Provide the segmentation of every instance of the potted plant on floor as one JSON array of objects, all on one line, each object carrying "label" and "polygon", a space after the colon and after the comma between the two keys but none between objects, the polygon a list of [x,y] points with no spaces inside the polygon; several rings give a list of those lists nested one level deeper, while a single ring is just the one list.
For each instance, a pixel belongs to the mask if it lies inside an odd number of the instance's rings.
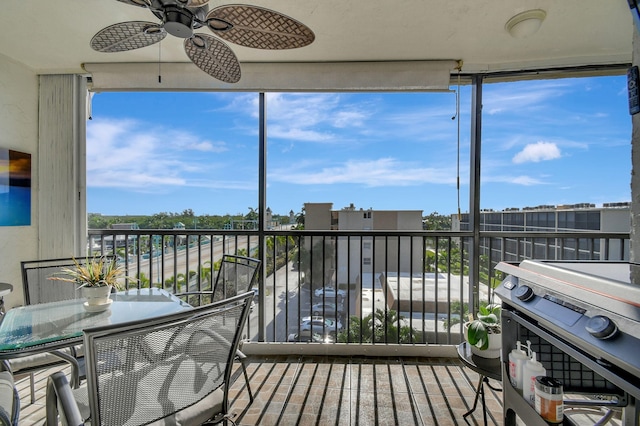
[{"label": "potted plant on floor", "polygon": [[111,302],[109,297],[112,289],[121,289],[120,279],[124,278],[124,269],[118,265],[115,257],[101,256],[95,256],[92,258],[88,258],[82,263],[74,258],[74,267],[62,268],[56,276],[49,277],[49,279],[71,282],[78,284],[78,289],[83,290],[83,296],[86,298],[85,307],[88,311],[98,311],[107,309]]},{"label": "potted plant on floor", "polygon": [[471,348],[472,353],[483,358],[496,358],[500,356],[502,339],[501,336],[501,306],[498,304],[489,304],[485,306],[480,306],[475,319],[471,316],[468,322],[464,324],[464,331],[466,339]]}]

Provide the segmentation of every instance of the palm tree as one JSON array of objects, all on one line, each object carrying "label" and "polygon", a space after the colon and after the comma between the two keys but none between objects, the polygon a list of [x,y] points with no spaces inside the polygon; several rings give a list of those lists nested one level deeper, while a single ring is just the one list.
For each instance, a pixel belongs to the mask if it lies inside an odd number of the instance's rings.
[{"label": "palm tree", "polygon": [[397,311],[393,310],[385,311],[381,309],[377,309],[375,313],[370,313],[361,319],[356,316],[350,316],[349,325],[347,331],[343,331],[338,334],[338,341],[343,343],[416,343],[414,332],[409,325],[404,325],[398,326],[404,318],[398,315]]},{"label": "palm tree", "polygon": [[212,287],[212,272],[211,261],[207,260],[200,267],[200,280],[203,290],[210,290]]},{"label": "palm tree", "polygon": [[[176,279],[175,283],[176,287],[176,292],[181,292],[182,286],[187,284],[187,276],[183,273],[179,273],[176,275]],[[188,290],[188,286],[186,290],[187,292]]]}]

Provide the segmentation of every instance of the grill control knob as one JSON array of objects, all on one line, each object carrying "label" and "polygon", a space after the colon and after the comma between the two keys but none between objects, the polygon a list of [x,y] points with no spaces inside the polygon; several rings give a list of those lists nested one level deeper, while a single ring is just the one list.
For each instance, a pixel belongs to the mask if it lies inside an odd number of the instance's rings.
[{"label": "grill control knob", "polygon": [[532,288],[526,285],[522,285],[517,288],[515,292],[515,296],[520,300],[525,302],[528,301],[533,298],[534,294],[534,292]]},{"label": "grill control knob", "polygon": [[585,327],[590,334],[598,339],[608,339],[613,337],[617,334],[618,329],[615,323],[607,317],[601,315],[597,315],[591,318],[590,318]]}]

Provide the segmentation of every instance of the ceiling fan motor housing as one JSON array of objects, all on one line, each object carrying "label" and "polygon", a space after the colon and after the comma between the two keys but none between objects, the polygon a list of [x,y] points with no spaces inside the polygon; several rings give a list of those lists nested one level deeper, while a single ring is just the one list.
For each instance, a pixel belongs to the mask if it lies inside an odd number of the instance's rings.
[{"label": "ceiling fan motor housing", "polygon": [[189,9],[170,6],[165,7],[164,22],[164,27],[167,32],[172,35],[181,38],[190,38],[193,34],[193,14]]}]

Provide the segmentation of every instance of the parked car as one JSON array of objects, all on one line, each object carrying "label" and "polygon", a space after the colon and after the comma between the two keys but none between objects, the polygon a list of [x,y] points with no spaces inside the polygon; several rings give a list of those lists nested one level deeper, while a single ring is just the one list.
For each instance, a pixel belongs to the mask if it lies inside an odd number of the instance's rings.
[{"label": "parked car", "polygon": [[334,334],[341,330],[342,330],[342,324],[339,320],[335,319],[327,318],[320,316],[311,316],[309,317],[303,317],[300,326],[301,330],[311,330],[314,332],[322,334],[325,333],[332,333]]},{"label": "parked car", "polygon": [[333,339],[329,336],[324,337],[323,338],[321,334],[312,332],[311,330],[301,330],[299,334],[297,333],[289,334],[288,338],[288,342],[304,342],[327,343],[332,343]]},{"label": "parked car", "polygon": [[311,311],[312,315],[316,316],[335,317],[341,309],[341,304],[336,305],[336,303],[328,302],[323,303],[317,303],[311,306]]},{"label": "parked car", "polygon": [[316,297],[333,298],[340,297],[344,298],[346,295],[346,291],[341,289],[340,289],[336,291],[336,289],[332,287],[322,287],[324,288],[319,288],[315,290],[314,294]]}]

